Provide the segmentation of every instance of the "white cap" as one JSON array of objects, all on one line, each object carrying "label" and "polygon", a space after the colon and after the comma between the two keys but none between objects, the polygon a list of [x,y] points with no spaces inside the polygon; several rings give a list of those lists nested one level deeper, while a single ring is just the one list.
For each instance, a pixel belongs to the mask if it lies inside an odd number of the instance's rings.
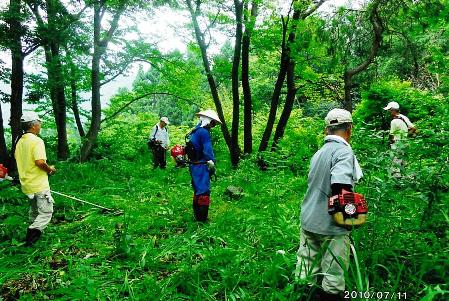
[{"label": "white cap", "polygon": [[398,103],[393,101],[394,102],[389,102],[387,106],[382,109],[387,110],[393,109],[397,110],[399,109],[399,105]]},{"label": "white cap", "polygon": [[161,121],[168,125],[169,123],[170,125],[168,118],[166,117],[161,117],[160,120]]},{"label": "white cap", "polygon": [[207,110],[201,111],[196,114],[196,115],[201,116],[203,116],[211,118],[211,119],[216,121],[221,124],[223,124],[222,123],[216,112],[213,110],[209,109]]},{"label": "white cap", "polygon": [[341,124],[346,123],[351,123],[353,122],[351,113],[349,111],[342,109],[337,108],[330,110],[325,118],[326,127],[327,126],[332,126]]},{"label": "white cap", "polygon": [[26,122],[37,121],[41,121],[41,120],[36,112],[30,111],[26,111],[28,112],[23,112],[21,119],[21,122]]}]

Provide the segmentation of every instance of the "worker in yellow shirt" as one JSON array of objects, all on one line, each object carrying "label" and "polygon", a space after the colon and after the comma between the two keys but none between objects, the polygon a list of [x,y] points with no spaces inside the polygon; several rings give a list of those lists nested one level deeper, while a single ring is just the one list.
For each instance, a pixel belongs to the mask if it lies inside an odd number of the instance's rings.
[{"label": "worker in yellow shirt", "polygon": [[42,231],[46,228],[52,217],[54,201],[50,193],[50,188],[48,179],[48,175],[54,174],[56,170],[53,166],[49,166],[46,161],[47,160],[45,146],[43,140],[37,136],[40,132],[41,128],[41,121],[37,113],[33,112],[24,112],[21,118],[21,124],[24,133],[18,141],[15,150],[15,157],[17,164],[22,191],[30,199],[29,219],[31,223],[27,230],[26,239],[26,246],[31,246],[40,238]]}]

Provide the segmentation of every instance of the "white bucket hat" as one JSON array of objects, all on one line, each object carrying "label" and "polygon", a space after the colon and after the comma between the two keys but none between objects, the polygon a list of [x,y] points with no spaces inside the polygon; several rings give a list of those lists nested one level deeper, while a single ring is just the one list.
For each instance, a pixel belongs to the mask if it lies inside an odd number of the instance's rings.
[{"label": "white bucket hat", "polygon": [[326,127],[327,126],[332,126],[341,124],[346,123],[351,123],[353,122],[351,113],[349,111],[342,109],[337,108],[330,110],[325,118]]},{"label": "white bucket hat", "polygon": [[389,102],[387,106],[382,109],[387,110],[393,109],[397,110],[399,109],[399,105],[398,103],[393,101],[394,102]]},{"label": "white bucket hat", "polygon": [[221,124],[223,124],[222,123],[216,112],[213,110],[209,109],[207,110],[201,111],[196,114],[198,116],[204,116],[216,121]]},{"label": "white bucket hat", "polygon": [[161,117],[160,120],[161,121],[168,125],[170,124],[168,118],[166,117]]},{"label": "white bucket hat", "polygon": [[24,111],[21,117],[21,122],[25,123],[28,122],[37,121],[41,121],[40,117],[39,116],[36,112],[30,111],[26,111],[25,113]]}]

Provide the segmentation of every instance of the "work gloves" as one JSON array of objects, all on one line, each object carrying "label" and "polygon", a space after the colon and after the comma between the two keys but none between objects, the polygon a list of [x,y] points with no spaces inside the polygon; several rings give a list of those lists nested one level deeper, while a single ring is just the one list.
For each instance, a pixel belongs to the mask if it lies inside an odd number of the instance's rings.
[{"label": "work gloves", "polygon": [[213,160],[208,160],[206,163],[206,164],[208,167],[210,172],[214,172],[215,170],[215,162],[214,164]]}]

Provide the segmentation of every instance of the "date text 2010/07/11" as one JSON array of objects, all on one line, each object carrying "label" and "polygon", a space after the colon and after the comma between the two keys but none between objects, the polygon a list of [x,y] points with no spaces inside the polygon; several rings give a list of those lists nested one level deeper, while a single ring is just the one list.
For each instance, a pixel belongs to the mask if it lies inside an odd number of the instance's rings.
[{"label": "date text 2010/07/11", "polygon": [[353,291],[344,291],[344,299],[349,299],[362,298],[366,299],[387,300],[405,300],[409,299],[406,297],[408,297],[406,292],[373,292],[367,291],[363,292]]}]

